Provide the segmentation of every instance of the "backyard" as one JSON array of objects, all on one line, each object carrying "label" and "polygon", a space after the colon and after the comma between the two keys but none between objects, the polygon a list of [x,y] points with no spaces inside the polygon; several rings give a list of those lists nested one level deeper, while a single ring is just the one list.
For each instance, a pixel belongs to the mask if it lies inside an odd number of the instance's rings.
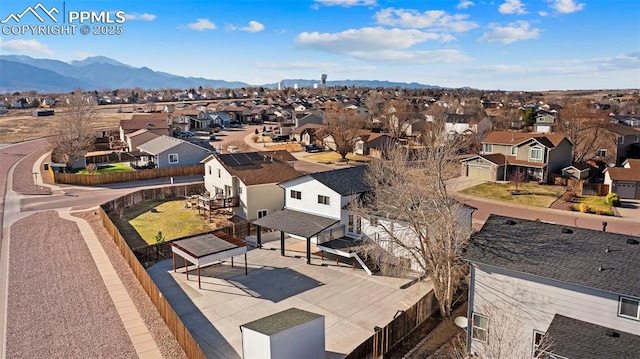
[{"label": "backyard", "polygon": [[88,169],[85,169],[78,171],[78,174],[86,175],[103,174],[109,173],[126,172],[134,171],[134,169],[130,167],[128,163],[112,163],[114,164],[103,165],[99,165],[96,170],[92,171]]},{"label": "backyard", "polygon": [[501,183],[488,182],[461,191],[461,193],[485,198],[532,206],[543,207],[549,207],[555,201],[565,192],[566,188],[561,186],[541,185],[537,183],[522,183],[518,185],[518,190],[520,194],[512,194],[512,191],[516,189],[515,185],[511,183]]},{"label": "backyard", "polygon": [[[333,163],[340,162],[342,159],[341,155],[336,152],[332,151],[327,151],[317,154],[309,155],[304,158],[315,162],[328,164]],[[366,156],[358,155],[352,153],[348,153],[346,157],[348,161],[364,162],[368,162],[372,159]]]},{"label": "backyard", "polygon": [[[121,227],[130,227],[129,230],[125,229],[121,229],[122,234],[126,237],[125,231],[132,235],[137,235],[148,244],[153,244],[157,243],[158,232],[162,232],[162,239],[167,241],[186,236],[207,232],[226,224],[228,216],[219,216],[210,225],[199,215],[197,210],[192,208],[186,208],[185,204],[188,202],[184,199],[179,200],[165,201],[157,201],[142,203],[127,210],[124,217],[129,226],[125,225]],[[132,229],[135,233],[130,233]]]}]

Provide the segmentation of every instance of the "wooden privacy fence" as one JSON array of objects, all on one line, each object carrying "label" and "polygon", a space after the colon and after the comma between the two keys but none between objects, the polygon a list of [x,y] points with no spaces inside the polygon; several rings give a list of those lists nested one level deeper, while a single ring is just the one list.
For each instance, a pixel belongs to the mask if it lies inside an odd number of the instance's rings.
[{"label": "wooden privacy fence", "polygon": [[180,345],[188,357],[194,359],[206,359],[206,356],[166,299],[162,295],[142,264],[138,260],[129,247],[117,228],[101,206],[100,213],[103,225],[109,233],[138,280],[146,292]]},{"label": "wooden privacy fence", "polygon": [[347,356],[346,359],[365,359],[379,358],[383,356],[387,353],[397,344],[433,314],[438,310],[438,304],[433,291],[430,291],[416,303],[411,307],[400,313],[384,328],[378,328],[372,336],[362,343]]},{"label": "wooden privacy fence", "polygon": [[88,186],[113,183],[138,181],[172,177],[204,175],[204,164],[197,164],[199,165],[142,170],[124,172],[106,173],[102,174],[82,175],[70,173],[52,173],[55,183],[69,184],[76,185]]},{"label": "wooden privacy fence", "polygon": [[567,186],[571,188],[577,195],[582,196],[606,196],[609,192],[609,185],[603,184],[588,183],[582,180],[572,178],[567,180]]}]

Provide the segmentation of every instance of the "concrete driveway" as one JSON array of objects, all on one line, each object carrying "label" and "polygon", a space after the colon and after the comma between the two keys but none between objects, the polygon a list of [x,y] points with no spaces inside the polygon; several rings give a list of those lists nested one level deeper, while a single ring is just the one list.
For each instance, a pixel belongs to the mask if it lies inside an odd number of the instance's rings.
[{"label": "concrete driveway", "polygon": [[617,213],[620,217],[625,218],[634,219],[640,222],[640,200],[623,199],[620,207],[616,207],[614,208]]}]

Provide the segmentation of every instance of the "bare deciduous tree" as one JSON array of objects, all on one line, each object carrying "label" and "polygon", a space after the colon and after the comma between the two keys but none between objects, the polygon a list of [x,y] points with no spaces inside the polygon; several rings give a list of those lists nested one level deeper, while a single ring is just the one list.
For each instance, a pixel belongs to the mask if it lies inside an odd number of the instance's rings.
[{"label": "bare deciduous tree", "polygon": [[[546,358],[553,349],[553,340],[549,336],[541,334],[536,340],[535,348],[532,347],[533,339],[529,333],[522,330],[522,324],[519,319],[521,312],[516,311],[514,307],[499,308],[494,305],[486,305],[478,308],[474,308],[476,312],[482,314],[483,320],[487,327],[486,331],[479,328],[473,328],[474,323],[472,323],[472,335],[484,340],[474,341],[474,353],[485,359],[497,359]],[[449,345],[443,358],[468,358],[465,336],[457,336]]]},{"label": "bare deciduous tree", "polygon": [[347,154],[353,152],[354,141],[364,126],[364,120],[358,116],[349,116],[349,114],[343,111],[330,111],[325,113],[324,121],[327,127],[325,128],[326,133],[332,137],[335,152],[339,153],[344,161]]},{"label": "bare deciduous tree", "polygon": [[398,138],[403,135],[412,121],[418,118],[418,110],[408,101],[402,99],[400,100],[392,100],[388,102],[384,108],[385,117],[384,126],[388,134],[393,138]]},{"label": "bare deciduous tree", "polygon": [[[451,160],[455,155],[460,145],[457,138],[448,136],[443,129],[445,125],[441,123],[424,132],[422,146],[414,148],[394,148],[387,150],[384,158],[372,160],[366,179],[372,190],[369,195],[354,204],[352,210],[364,218],[376,218],[378,235],[370,238],[367,255],[382,267],[389,265],[417,271],[431,280],[441,313],[445,317],[450,315],[456,297],[456,293],[466,272],[466,266],[461,260],[462,250],[471,233],[470,214],[469,210],[449,196],[445,183]],[[407,260],[395,260],[399,257]]]},{"label": "bare deciduous tree", "polygon": [[53,135],[50,139],[50,144],[53,149],[53,161],[66,164],[69,168],[72,163],[82,158],[91,148],[95,139],[95,127],[94,123],[96,114],[95,107],[95,102],[92,96],[88,95],[83,95],[82,90],[78,89],[67,100],[60,114],[56,115],[56,119],[53,129]]},{"label": "bare deciduous tree", "polygon": [[598,147],[598,139],[605,123],[599,119],[589,117],[588,110],[588,102],[580,99],[573,99],[567,101],[560,112],[560,122],[559,126],[560,132],[570,139],[574,145],[572,162],[576,163],[592,159]]}]

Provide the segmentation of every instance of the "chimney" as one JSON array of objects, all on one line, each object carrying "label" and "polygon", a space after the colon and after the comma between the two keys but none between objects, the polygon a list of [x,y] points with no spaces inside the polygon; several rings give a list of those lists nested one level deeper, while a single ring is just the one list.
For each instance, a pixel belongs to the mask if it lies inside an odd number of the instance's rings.
[{"label": "chimney", "polygon": [[605,232],[606,232],[606,228],[608,223],[605,221],[603,221],[602,224],[602,231]]}]

